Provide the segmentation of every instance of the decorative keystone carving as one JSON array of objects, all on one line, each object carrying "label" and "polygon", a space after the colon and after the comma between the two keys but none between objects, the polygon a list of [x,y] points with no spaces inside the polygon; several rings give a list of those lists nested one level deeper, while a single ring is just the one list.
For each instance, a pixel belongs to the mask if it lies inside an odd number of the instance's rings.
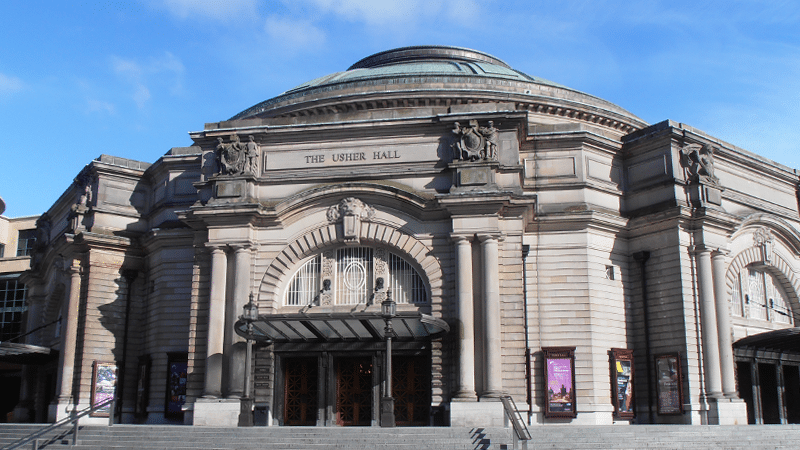
[{"label": "decorative keystone carving", "polygon": [[488,121],[488,127],[480,127],[477,120],[470,120],[468,126],[461,126],[459,122],[455,122],[453,132],[456,136],[456,141],[452,146],[454,150],[454,160],[471,161],[488,160],[493,161],[497,161],[497,151],[498,129],[494,127],[493,121]]},{"label": "decorative keystone carving", "polygon": [[362,220],[371,221],[375,214],[375,209],[356,198],[350,197],[342,200],[338,205],[334,205],[329,208],[327,212],[327,218],[330,223],[336,223],[341,219],[343,226],[343,231],[345,243],[355,245],[359,243],[358,232]]},{"label": "decorative keystone carving", "polygon": [[759,227],[754,230],[753,235],[754,247],[760,248],[762,255],[762,259],[764,263],[771,264],[774,239],[772,231],[765,227]]},{"label": "decorative keystone carving", "polygon": [[243,143],[237,134],[234,134],[229,137],[231,143],[225,143],[222,137],[217,138],[218,142],[215,152],[221,175],[227,175],[258,174],[259,147],[252,135],[248,135],[248,142]]},{"label": "decorative keystone carving", "polygon": [[688,144],[681,148],[681,162],[688,172],[687,178],[690,182],[694,182],[713,185],[719,187],[719,180],[714,174],[714,154],[715,148],[708,144]]}]

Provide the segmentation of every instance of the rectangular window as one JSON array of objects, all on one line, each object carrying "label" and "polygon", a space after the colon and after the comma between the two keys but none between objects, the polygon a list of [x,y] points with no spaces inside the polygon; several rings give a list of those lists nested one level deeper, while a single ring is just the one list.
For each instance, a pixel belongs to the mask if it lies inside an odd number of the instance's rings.
[{"label": "rectangular window", "polygon": [[4,256],[5,244],[0,244],[0,258],[3,258]]},{"label": "rectangular window", "polygon": [[30,256],[32,252],[35,245],[36,239],[36,232],[35,228],[30,230],[20,230],[18,236],[18,241],[17,252],[16,256]]},{"label": "rectangular window", "polygon": [[26,288],[24,284],[15,279],[8,279],[4,280],[0,280],[0,341],[5,341],[18,336],[21,332],[22,326],[22,317],[27,307],[25,299],[26,295]]}]

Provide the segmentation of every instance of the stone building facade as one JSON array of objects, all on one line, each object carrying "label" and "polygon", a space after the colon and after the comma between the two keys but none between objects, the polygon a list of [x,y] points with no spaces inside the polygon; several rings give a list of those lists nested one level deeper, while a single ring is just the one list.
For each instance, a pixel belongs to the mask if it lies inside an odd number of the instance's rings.
[{"label": "stone building facade", "polygon": [[[104,155],[89,163],[38,224],[44,240],[25,278],[29,291],[29,329],[61,317],[58,332],[44,330],[27,337],[30,344],[59,350],[59,361],[35,367],[21,403],[53,420],[89,406],[107,388],[98,374],[116,374],[118,409],[124,422],[176,422],[203,425],[237,425],[242,394],[251,391],[257,425],[379,425],[385,349],[381,303],[389,297],[395,301],[392,393],[397,424],[486,426],[503,423],[502,396],[509,395],[534,424],[691,423],[797,423],[800,408],[799,355],[796,343],[800,257],[797,172],[671,120],[651,125],[612,103],[518,71],[486,53],[460,48],[430,46],[397,49],[368,56],[347,70],[314,80],[191,134],[193,147],[174,148],[153,164]],[[251,299],[258,307],[252,364],[247,364],[242,311]]]}]

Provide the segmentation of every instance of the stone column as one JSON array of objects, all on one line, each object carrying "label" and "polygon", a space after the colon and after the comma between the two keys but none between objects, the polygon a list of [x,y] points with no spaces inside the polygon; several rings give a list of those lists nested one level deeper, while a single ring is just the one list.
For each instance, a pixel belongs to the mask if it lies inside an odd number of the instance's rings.
[{"label": "stone column", "polygon": [[473,299],[472,258],[472,248],[470,240],[466,236],[453,234],[452,238],[455,244],[457,273],[456,273],[458,333],[458,374],[456,398],[476,400],[475,383],[475,361],[474,357],[475,349]]},{"label": "stone column", "polygon": [[483,282],[484,332],[485,388],[481,397],[497,397],[502,395],[502,352],[500,300],[499,283],[499,269],[498,240],[495,235],[482,234],[478,236],[482,246]]},{"label": "stone column", "polygon": [[209,306],[209,317],[207,341],[207,352],[204,397],[217,398],[221,396],[225,329],[225,315],[227,268],[227,255],[222,247],[214,247],[211,251],[211,280]]},{"label": "stone column", "polygon": [[719,340],[720,366],[722,390],[725,397],[732,398],[738,398],[736,384],[732,343],[731,320],[727,295],[726,282],[726,254],[722,251],[718,250],[711,253],[714,283],[714,293],[716,301],[716,315]]},{"label": "stone column", "polygon": [[231,345],[228,353],[227,351],[229,368],[226,393],[229,398],[240,398],[243,394],[243,384],[245,369],[245,358],[246,348],[245,339],[233,332],[234,325],[243,312],[243,307],[248,301],[251,288],[251,250],[248,245],[234,247],[234,267],[235,273],[233,291],[233,299],[228,310],[229,317],[225,324],[231,333]]},{"label": "stone column", "polygon": [[697,274],[700,305],[700,315],[702,331],[702,339],[704,370],[706,390],[706,397],[720,398],[721,394],[719,341],[717,325],[717,312],[714,297],[714,286],[710,251],[704,247],[698,247],[694,250],[697,264]]},{"label": "stone column", "polygon": [[62,347],[59,361],[61,368],[59,374],[57,400],[58,404],[65,404],[69,402],[73,394],[72,390],[73,384],[75,358],[76,354],[78,320],[80,303],[81,285],[81,264],[79,260],[75,259],[71,263],[67,270],[70,276],[70,285],[66,308],[62,317],[65,324],[62,329]]}]

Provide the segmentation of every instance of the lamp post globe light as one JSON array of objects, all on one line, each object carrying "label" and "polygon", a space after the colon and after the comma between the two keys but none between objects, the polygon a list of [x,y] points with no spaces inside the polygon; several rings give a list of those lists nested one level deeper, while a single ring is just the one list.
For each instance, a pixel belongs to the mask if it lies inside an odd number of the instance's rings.
[{"label": "lamp post globe light", "polygon": [[393,318],[396,316],[396,303],[391,297],[391,291],[387,291],[386,299],[381,304],[381,314],[386,324],[384,330],[386,345],[384,371],[384,391],[381,400],[381,418],[380,423],[381,427],[395,427],[394,400],[392,396],[392,338],[394,334],[392,323]]},{"label": "lamp post globe light", "polygon": [[258,321],[258,308],[254,301],[254,294],[250,293],[249,302],[243,306],[243,314],[238,318],[246,324],[246,342],[245,373],[243,391],[243,395],[241,399],[239,421],[238,426],[245,427],[253,426],[253,400],[250,394],[252,363],[253,329],[253,322]]}]

